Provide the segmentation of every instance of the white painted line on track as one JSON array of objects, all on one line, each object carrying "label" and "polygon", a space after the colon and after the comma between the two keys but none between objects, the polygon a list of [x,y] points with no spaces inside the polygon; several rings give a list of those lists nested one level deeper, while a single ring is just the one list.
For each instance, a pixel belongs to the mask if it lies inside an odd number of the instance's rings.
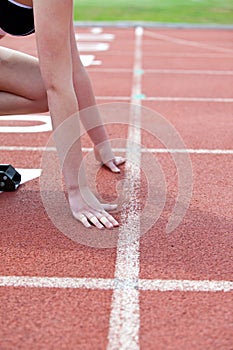
[{"label": "white painted line on track", "polygon": [[[131,96],[131,106],[126,157],[130,161],[126,163],[126,175],[127,191],[132,194],[128,202],[123,205],[121,217],[121,226],[119,229],[119,235],[117,247],[117,254],[115,272],[115,280],[122,281],[122,285],[127,285],[127,281],[134,281],[137,285],[139,277],[139,256],[140,234],[139,192],[140,186],[140,166],[141,160],[140,145],[141,141],[140,122],[141,115],[139,103],[135,109],[135,101],[134,96],[141,94],[141,75],[136,72],[142,69],[142,46],[143,28],[137,27],[135,30],[135,40],[133,86]],[[107,350],[139,350],[140,311],[139,302],[139,291],[137,288],[129,289],[114,289],[113,293],[108,338],[108,343]]]},{"label": "white painted line on track", "polygon": [[[164,102],[162,101],[168,102],[166,101],[173,102],[201,102],[222,103],[233,103],[233,98],[211,97],[171,97],[159,96],[155,97],[151,96],[146,96],[141,98],[142,100],[147,101],[159,101]],[[131,97],[125,96],[97,96],[96,98],[99,100],[120,101],[129,101]]]},{"label": "white painted line on track", "polygon": [[0,276],[0,287],[13,287],[18,288],[22,287],[27,288],[44,288],[73,289],[107,290],[132,290],[137,289],[143,291],[155,291],[166,292],[170,291],[185,292],[229,292],[233,291],[233,281],[226,281],[222,280],[218,281],[214,280],[179,280],[153,279],[139,279],[137,283],[132,280],[120,280],[108,278],[82,278],[60,277],[17,276],[16,276]]},{"label": "white painted line on track", "polygon": [[50,116],[46,115],[34,114],[32,115],[12,115],[0,116],[0,121],[10,122],[14,121],[15,123],[23,121],[24,122],[31,122],[38,123],[40,124],[29,126],[0,126],[0,133],[30,133],[47,132],[52,130],[52,124]]},{"label": "white painted line on track", "polygon": [[219,149],[162,149],[151,148],[147,149],[143,149],[142,152],[157,153],[182,153],[197,154],[212,155],[210,154],[217,155],[232,155],[233,153],[233,149],[227,149],[223,150]]},{"label": "white painted line on track", "polygon": [[152,32],[148,30],[145,30],[145,35],[146,35],[153,38],[176,44],[188,46],[191,46],[199,48],[203,48],[209,50],[218,51],[216,52],[232,53],[233,55],[233,50],[228,48],[220,47],[213,45],[204,44],[200,42],[189,40],[177,38],[162,34],[160,34],[156,32]]},{"label": "white painted line on track", "polygon": [[[168,52],[160,52],[150,51],[147,49],[143,54],[144,57],[165,57],[174,59],[175,58],[189,58],[189,57],[193,59],[196,58],[205,58],[214,59],[218,58],[225,59],[232,59],[233,55],[233,51],[232,53],[208,53],[182,52]],[[126,50],[123,52],[118,50],[114,50],[114,55],[126,56],[130,56],[131,52]],[[103,56],[113,55],[113,52],[105,52],[101,54],[105,55]],[[146,43],[146,41],[143,42]]]},{"label": "white painted line on track", "polygon": [[[180,69],[143,69],[142,74],[150,73],[161,74],[166,74],[193,75],[233,75],[233,71],[231,70],[200,70]],[[91,72],[110,73],[131,73],[133,69],[121,68],[91,68],[87,71]]]},{"label": "white painted line on track", "polygon": [[103,32],[103,28],[101,27],[93,27],[95,28],[91,28],[90,31],[90,32],[95,34],[99,34]]},{"label": "white painted line on track", "polygon": [[178,74],[183,75],[181,74],[200,75],[233,75],[233,71],[231,70],[203,70],[185,69],[145,69],[145,73],[167,74]]},{"label": "white painted line on track", "polygon": [[145,100],[150,101],[162,101],[181,102],[205,102],[222,103],[231,103],[233,102],[233,98],[229,98],[207,97],[146,97]]},{"label": "white painted line on track", "polygon": [[94,34],[88,33],[76,33],[75,35],[75,39],[78,41],[91,41],[95,42],[100,41],[110,41],[114,40],[115,36],[114,34],[102,33],[92,33]]},{"label": "white painted line on track", "polygon": [[[155,148],[142,148],[139,150],[137,150],[137,152],[146,153],[187,153],[191,154],[216,155],[232,155],[233,153],[233,149],[175,149]],[[54,147],[40,147],[20,146],[0,146],[0,151],[11,151],[15,152],[19,151],[35,151],[44,152],[42,151],[56,152],[56,148]],[[125,148],[112,148],[114,153],[115,152],[126,153],[127,149]],[[92,152],[94,148],[89,148],[83,147],[82,150],[84,152]]]},{"label": "white painted line on track", "polygon": [[27,182],[35,179],[41,176],[42,170],[43,169],[28,169],[16,168],[16,169],[19,173],[21,176],[21,180],[20,184],[23,184]]},{"label": "white painted line on track", "polygon": [[78,44],[78,48],[80,52],[94,52],[107,51],[109,49],[110,45],[108,43],[100,42],[95,42],[97,43],[91,42],[87,43],[81,42],[79,43]]},{"label": "white painted line on track", "polygon": [[35,147],[31,146],[0,146],[0,151],[14,151],[12,152],[19,151],[32,151],[30,152],[37,151],[52,151],[56,151],[56,149],[55,147],[51,147],[39,146],[38,147],[34,146]]},{"label": "white painted line on track", "polygon": [[93,65],[97,65],[101,64],[101,61],[97,60],[95,60],[95,55],[80,55],[80,60],[81,58],[82,64],[86,67],[88,67]]},{"label": "white painted line on track", "polygon": [[189,57],[193,59],[194,58],[206,58],[213,59],[220,58],[225,59],[227,58],[232,59],[233,55],[233,51],[232,54],[228,53],[199,53],[177,52],[157,52],[159,53],[153,52],[148,52],[148,51],[144,53],[144,56],[164,57],[172,58],[174,59],[175,57],[180,58],[185,58]]}]

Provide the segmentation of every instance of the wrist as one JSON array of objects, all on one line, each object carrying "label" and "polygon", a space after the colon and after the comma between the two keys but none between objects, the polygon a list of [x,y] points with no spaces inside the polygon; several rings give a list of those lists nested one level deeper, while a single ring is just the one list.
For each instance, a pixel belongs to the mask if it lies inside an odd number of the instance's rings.
[{"label": "wrist", "polygon": [[104,164],[105,164],[110,161],[114,159],[114,155],[112,150],[110,142],[107,139],[106,141],[94,146],[94,151],[96,159]]}]

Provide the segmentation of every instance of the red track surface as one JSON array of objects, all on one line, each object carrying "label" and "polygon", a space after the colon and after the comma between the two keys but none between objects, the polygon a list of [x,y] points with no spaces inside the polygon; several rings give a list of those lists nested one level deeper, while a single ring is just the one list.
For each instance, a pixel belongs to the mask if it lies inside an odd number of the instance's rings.
[{"label": "red track surface", "polygon": [[[232,118],[233,54],[231,31],[203,30],[151,30],[145,30],[142,40],[142,66],[141,97],[137,96],[142,106],[158,112],[171,122],[182,138],[187,148],[192,151],[191,156],[193,172],[193,190],[192,199],[184,219],[172,234],[168,235],[164,230],[176,200],[177,188],[176,168],[170,154],[156,154],[157,161],[163,170],[167,185],[166,203],[162,215],[141,239],[140,250],[140,270],[139,279],[148,280],[232,281],[233,185],[233,154],[226,154],[227,150],[232,151],[233,122]],[[141,290],[139,303],[140,311],[140,327],[135,337],[130,333],[134,324],[129,319],[127,324],[128,334],[123,332],[125,347],[117,340],[118,347],[111,346],[110,321],[117,321],[111,316],[113,288],[62,288],[6,286],[1,279],[1,312],[0,349],[110,349],[176,350],[232,349],[233,339],[232,291],[172,291]],[[16,193],[0,193],[1,207],[1,276],[61,277],[101,279],[115,279],[117,248],[99,249],[79,244],[63,235],[48,218],[40,196],[39,180],[35,179],[20,186]],[[109,28],[102,31],[116,35],[108,51],[95,52],[96,60],[101,60],[102,64],[88,68],[99,104],[114,101],[129,103],[132,92],[135,39],[134,29],[121,29]],[[41,168],[42,150],[18,149],[16,147],[45,147],[51,132],[29,134],[1,133],[1,163],[10,163],[19,168]],[[116,176],[101,168],[96,177],[96,184],[100,194],[105,200],[113,200],[116,195],[116,183],[124,178],[125,172]],[[36,55],[34,36],[27,38],[4,38],[0,44]],[[127,125],[108,126],[110,138],[127,138]],[[164,147],[158,140],[142,131],[142,146],[155,149]],[[143,176],[139,200],[144,204],[147,194],[147,185]],[[88,169],[91,178],[96,172],[96,164],[92,162]],[[17,122],[4,122],[0,121],[0,127],[8,125],[24,125]],[[92,147],[86,135],[83,139],[83,147]],[[87,234],[79,223],[75,223],[78,231]],[[117,242],[117,232],[108,234]],[[90,29],[79,29],[80,33],[90,33]],[[104,241],[106,233],[99,233],[100,239]],[[68,216],[63,218],[69,224],[72,219]],[[59,205],[54,203],[55,211],[59,212]],[[9,146],[14,146],[16,150],[10,150]],[[177,38],[185,41],[177,43]],[[197,152],[203,149],[203,155]],[[148,217],[154,213],[147,212]],[[116,217],[122,218],[119,212]]]}]

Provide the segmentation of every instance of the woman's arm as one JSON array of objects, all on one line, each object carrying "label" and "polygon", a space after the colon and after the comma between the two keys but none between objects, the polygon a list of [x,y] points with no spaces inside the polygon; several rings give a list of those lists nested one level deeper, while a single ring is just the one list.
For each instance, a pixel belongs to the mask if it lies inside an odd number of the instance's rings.
[{"label": "woman's arm", "polygon": [[6,34],[3,30],[0,29],[0,39],[2,39]]},{"label": "woman's arm", "polygon": [[[75,126],[77,134],[77,140],[66,157],[63,166],[63,172],[68,193],[69,201],[73,215],[87,227],[90,227],[90,221],[98,228],[106,227],[110,228],[119,224],[104,209],[114,209],[116,206],[104,205],[100,204],[96,198],[89,189],[86,182],[85,174],[83,174],[81,184],[78,176],[82,161],[81,145],[79,136],[78,103],[73,82],[73,73],[71,48],[70,27],[73,21],[72,14],[73,0],[33,0],[37,47],[41,72],[48,98],[48,103],[54,129],[58,128],[64,122],[71,116],[77,115]],[[60,137],[56,139],[56,144],[59,158],[62,162],[63,154],[64,137],[69,143],[69,136],[64,132]],[[84,199],[80,186],[85,193]],[[71,127],[68,134],[74,132]]]},{"label": "woman's arm", "polygon": [[[78,105],[72,81],[72,65],[69,28],[72,14],[72,0],[61,0],[34,0],[34,12],[36,36],[40,68],[45,87],[47,93],[49,109],[52,119],[54,130],[58,127],[68,118],[78,112]],[[78,187],[77,176],[70,171],[70,167],[65,164],[63,170],[68,190],[73,188]],[[78,157],[73,160],[72,167],[78,171],[81,160],[80,141],[76,145]],[[61,151],[59,141],[57,143],[58,154],[61,159]]]},{"label": "woman's arm", "polygon": [[80,115],[82,123],[87,130],[90,137],[94,144],[95,148],[95,152],[96,158],[107,166],[111,171],[116,172],[120,171],[117,165],[124,163],[125,159],[121,157],[115,157],[112,151],[110,143],[104,126],[99,112],[97,107],[95,97],[93,91],[92,85],[86,70],[81,61],[76,42],[74,28],[72,21],[70,28],[70,34],[73,70],[73,77],[74,87],[78,102],[80,111],[84,111]]}]

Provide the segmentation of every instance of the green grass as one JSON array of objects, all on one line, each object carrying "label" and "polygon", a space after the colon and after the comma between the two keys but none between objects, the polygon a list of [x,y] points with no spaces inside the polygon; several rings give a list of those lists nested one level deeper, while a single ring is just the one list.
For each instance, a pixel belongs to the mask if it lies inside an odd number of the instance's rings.
[{"label": "green grass", "polygon": [[148,21],[153,22],[186,23],[213,24],[233,24],[233,0],[74,0],[75,6],[74,19],[80,21]]}]

